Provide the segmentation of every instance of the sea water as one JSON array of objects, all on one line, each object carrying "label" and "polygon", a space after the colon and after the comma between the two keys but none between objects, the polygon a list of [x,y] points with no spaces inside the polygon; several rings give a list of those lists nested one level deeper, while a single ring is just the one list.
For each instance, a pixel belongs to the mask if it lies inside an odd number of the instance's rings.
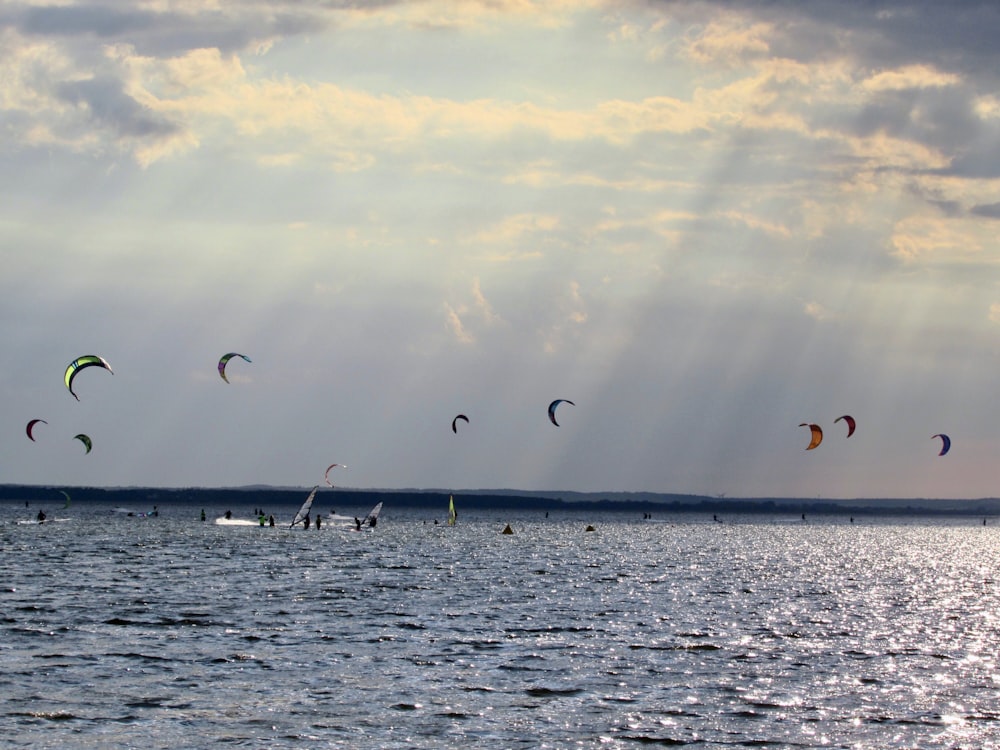
[{"label": "sea water", "polygon": [[1000,748],[1000,528],[971,519],[726,518],[678,516],[645,521],[638,515],[461,513],[456,527],[433,523],[432,513],[386,508],[374,532],[287,527],[293,507],[276,527],[224,526],[199,521],[199,508],[161,505],[159,517],[132,516],[98,505],[48,511],[57,523],[29,523],[37,509],[0,505],[0,745],[15,748],[174,748],[219,746],[257,748],[589,748],[689,747],[705,748]]}]

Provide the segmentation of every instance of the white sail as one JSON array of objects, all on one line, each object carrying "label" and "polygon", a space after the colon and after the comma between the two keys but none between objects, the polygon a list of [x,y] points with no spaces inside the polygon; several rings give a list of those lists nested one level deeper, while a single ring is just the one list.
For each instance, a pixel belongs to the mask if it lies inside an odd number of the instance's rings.
[{"label": "white sail", "polygon": [[449,501],[449,510],[448,525],[452,526],[456,524],[457,518],[457,514],[454,503],[453,496],[450,496]]},{"label": "white sail", "polygon": [[310,511],[316,494],[318,489],[318,484],[312,490],[305,501],[296,514],[289,528],[293,527],[307,517]]},{"label": "white sail", "polygon": [[384,503],[380,502],[376,504],[365,518],[363,522],[363,526],[374,528],[377,523],[378,517]]}]

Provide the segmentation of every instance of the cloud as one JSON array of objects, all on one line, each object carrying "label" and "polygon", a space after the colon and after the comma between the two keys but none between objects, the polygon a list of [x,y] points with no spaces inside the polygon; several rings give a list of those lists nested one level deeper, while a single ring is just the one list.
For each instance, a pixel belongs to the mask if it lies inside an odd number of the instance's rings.
[{"label": "cloud", "polygon": [[816,320],[821,321],[827,320],[835,316],[820,303],[815,301],[811,301],[806,303],[803,308],[806,315]]},{"label": "cloud", "polygon": [[0,25],[15,29],[26,37],[61,39],[70,44],[81,42],[107,44],[125,42],[135,47],[140,54],[161,57],[178,56],[195,49],[216,48],[225,53],[256,48],[272,39],[322,30],[334,22],[335,16],[331,9],[311,8],[298,3],[278,3],[249,2],[229,5],[193,2],[173,4],[171,10],[160,10],[151,4],[144,8],[116,2],[84,2],[70,4],[32,5],[12,4],[0,11]]},{"label": "cloud", "polygon": [[487,244],[508,244],[539,233],[549,233],[559,228],[559,218],[552,215],[521,214],[507,217],[492,226],[485,228],[468,238],[467,243],[480,245]]},{"label": "cloud", "polygon": [[475,342],[475,337],[466,330],[458,311],[445,302],[446,323],[455,340],[463,344],[471,344]]},{"label": "cloud", "polygon": [[941,72],[928,65],[909,65],[898,69],[879,72],[862,81],[859,87],[865,91],[875,92],[894,91],[904,91],[916,89],[935,88],[958,85],[962,79],[954,74]]},{"label": "cloud", "polygon": [[1000,219],[1000,203],[993,203],[989,204],[983,204],[974,206],[969,210],[973,215],[993,219]]},{"label": "cloud", "polygon": [[846,56],[871,67],[897,67],[921,62],[987,80],[996,79],[1000,52],[995,42],[995,31],[1000,25],[1000,6],[988,0],[959,0],[949,3],[938,3],[931,0],[877,0],[873,2],[843,2],[839,0],[761,0],[752,4],[733,0],[702,0],[692,3],[681,0],[659,0],[658,7],[684,18],[709,18],[721,8],[733,16],[752,19],[757,24],[767,24],[766,41],[754,42],[752,49],[767,45],[771,55],[813,62]]},{"label": "cloud", "polygon": [[500,316],[495,313],[482,291],[480,279],[477,277],[473,279],[472,288],[472,294],[475,308],[487,323],[493,323],[500,320]]},{"label": "cloud", "polygon": [[891,240],[894,255],[909,263],[934,259],[938,262],[962,262],[980,254],[983,249],[982,241],[975,231],[961,224],[936,217],[916,215],[903,220],[896,224]]},{"label": "cloud", "polygon": [[691,38],[683,53],[697,64],[715,66],[720,65],[731,68],[742,67],[755,60],[762,60],[769,57],[770,49],[768,38],[773,32],[772,26],[764,23],[745,24],[736,16],[728,16],[721,19],[709,21],[700,33]]},{"label": "cloud", "polygon": [[457,307],[445,302],[447,325],[455,340],[462,344],[472,344],[477,342],[477,336],[470,330],[469,326],[478,322],[481,327],[488,327],[503,321],[495,311],[482,290],[480,278],[475,276],[472,280],[470,289],[471,303],[460,303]]},{"label": "cloud", "polygon": [[63,82],[56,87],[56,96],[63,101],[86,110],[88,118],[98,126],[109,129],[119,138],[161,138],[176,134],[179,130],[177,125],[149,110],[124,92],[121,80],[108,77],[102,77],[75,81]]}]

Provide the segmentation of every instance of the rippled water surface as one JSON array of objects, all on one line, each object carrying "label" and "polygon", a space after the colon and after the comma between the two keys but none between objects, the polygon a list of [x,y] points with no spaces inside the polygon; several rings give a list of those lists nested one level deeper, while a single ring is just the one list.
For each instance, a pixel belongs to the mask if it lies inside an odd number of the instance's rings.
[{"label": "rippled water surface", "polygon": [[[6,748],[137,747],[369,748],[520,747],[1000,748],[1000,529],[976,519],[794,519],[747,517],[720,524],[684,515],[655,524],[624,515],[542,517],[464,514],[455,528],[432,524],[429,514],[387,508],[375,533],[223,526],[198,522],[196,507],[161,507],[159,518],[130,517],[104,506],[52,512],[66,522],[25,524],[35,509],[0,505],[0,735]],[[499,533],[509,520],[515,534]]]}]

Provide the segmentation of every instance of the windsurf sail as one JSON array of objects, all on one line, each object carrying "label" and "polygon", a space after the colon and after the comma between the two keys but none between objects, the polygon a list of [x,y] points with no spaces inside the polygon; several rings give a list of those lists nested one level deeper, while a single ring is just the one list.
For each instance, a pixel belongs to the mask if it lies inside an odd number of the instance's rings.
[{"label": "windsurf sail", "polygon": [[316,494],[318,489],[318,484],[312,490],[301,507],[300,507],[289,527],[290,528],[303,521],[308,515],[310,511]]},{"label": "windsurf sail", "polygon": [[449,496],[448,526],[455,526],[457,519],[457,514],[454,503],[453,496]]},{"label": "windsurf sail", "polygon": [[363,522],[363,526],[374,528],[377,524],[378,517],[382,509],[383,503],[379,501],[371,510],[365,518]]}]

